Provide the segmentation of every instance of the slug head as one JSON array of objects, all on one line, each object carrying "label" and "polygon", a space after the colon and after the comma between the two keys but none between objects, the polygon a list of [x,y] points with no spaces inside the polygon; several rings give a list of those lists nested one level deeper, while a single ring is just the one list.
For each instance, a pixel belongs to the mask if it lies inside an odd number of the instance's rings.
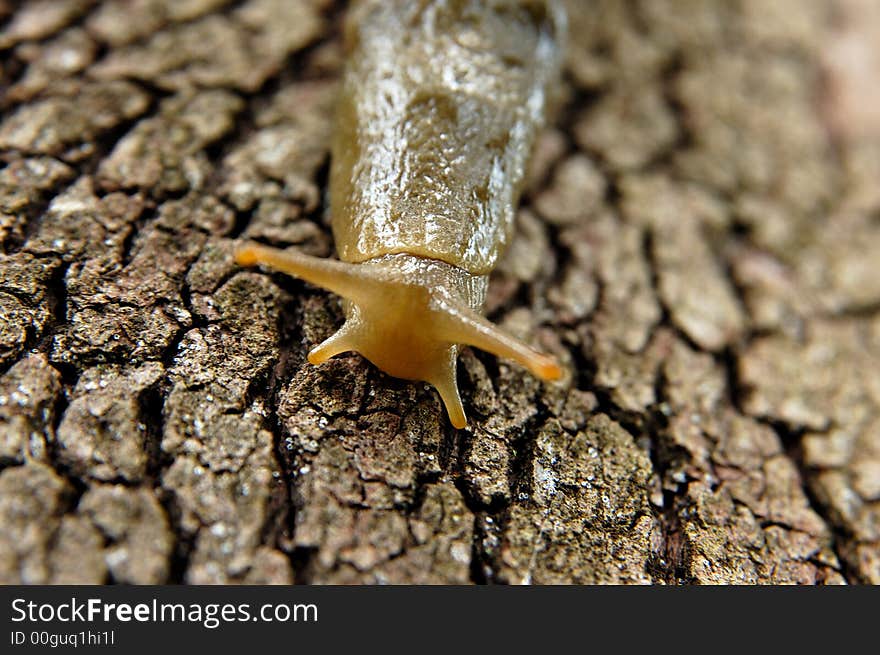
[{"label": "slug head", "polygon": [[454,428],[464,428],[466,420],[456,381],[457,348],[459,344],[470,345],[518,362],[542,380],[556,380],[562,376],[562,369],[556,361],[504,332],[479,314],[486,290],[486,276],[475,276],[457,267],[438,261],[406,254],[388,255],[356,264],[318,258],[291,250],[280,250],[251,243],[237,249],[235,261],[244,266],[263,264],[334,292],[346,299],[346,321],[336,333],[312,350],[307,357],[312,364],[319,364],[342,352],[356,351],[387,373],[396,377],[429,382],[438,390]]}]

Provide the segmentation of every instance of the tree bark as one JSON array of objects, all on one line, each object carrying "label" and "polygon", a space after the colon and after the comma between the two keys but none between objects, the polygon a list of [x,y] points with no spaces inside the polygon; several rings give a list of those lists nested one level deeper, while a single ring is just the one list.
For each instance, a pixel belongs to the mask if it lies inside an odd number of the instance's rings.
[{"label": "tree bark", "polygon": [[311,367],[304,354],[343,320],[338,299],[289,277],[237,268],[230,254],[241,236],[331,257],[333,251],[324,197],[344,7],[327,0],[68,0],[0,1],[3,100],[0,132],[0,489],[0,583],[355,583],[879,583],[880,570],[880,120],[864,90],[880,88],[864,57],[879,57],[880,20],[869,2],[615,0],[570,3],[570,49],[558,120],[539,140],[513,246],[492,279],[487,311],[491,319],[561,357],[571,372],[561,384],[540,384],[520,368],[466,349],[458,373],[471,426],[453,431],[433,389],[387,377],[354,353]]}]

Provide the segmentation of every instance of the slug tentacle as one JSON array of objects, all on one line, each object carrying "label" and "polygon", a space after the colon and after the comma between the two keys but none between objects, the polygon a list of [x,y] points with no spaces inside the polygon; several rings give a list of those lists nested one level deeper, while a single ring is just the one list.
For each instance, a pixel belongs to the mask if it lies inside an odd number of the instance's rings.
[{"label": "slug tentacle", "polygon": [[242,266],[252,266],[263,264],[279,271],[298,278],[335,293],[356,302],[370,284],[372,277],[369,270],[344,262],[311,256],[292,249],[282,250],[252,242],[238,247],[235,253],[236,263]]},{"label": "slug tentacle", "polygon": [[562,369],[555,359],[537,351],[520,340],[505,332],[483,317],[465,307],[458,306],[454,303],[449,303],[444,309],[442,332],[445,338],[455,343],[466,344],[505,358],[513,360],[529,370],[533,374],[543,380],[550,381],[559,380],[563,374]]},{"label": "slug tentacle", "polygon": [[346,300],[346,321],[338,331],[310,352],[308,358],[311,363],[319,364],[342,352],[356,351],[387,373],[400,378],[429,382],[437,389],[455,428],[465,427],[466,420],[456,381],[456,363],[459,344],[471,345],[517,362],[545,381],[561,378],[562,369],[552,357],[541,353],[501,330],[477,313],[485,297],[486,277],[473,275],[457,267],[438,261],[405,254],[387,255],[357,265],[313,257],[291,249],[281,250],[256,244],[246,244],[236,251],[236,261],[243,266],[263,264],[335,292]]},{"label": "slug tentacle", "polygon": [[339,330],[309,352],[307,357],[309,362],[314,365],[318,365],[339,354],[356,349],[356,337],[351,323],[347,322]]},{"label": "slug tentacle", "polygon": [[466,427],[467,420],[461,400],[457,383],[457,346],[452,346],[447,350],[446,359],[437,361],[438,367],[433,373],[428,375],[427,381],[436,388],[447,411],[451,424],[458,429]]}]

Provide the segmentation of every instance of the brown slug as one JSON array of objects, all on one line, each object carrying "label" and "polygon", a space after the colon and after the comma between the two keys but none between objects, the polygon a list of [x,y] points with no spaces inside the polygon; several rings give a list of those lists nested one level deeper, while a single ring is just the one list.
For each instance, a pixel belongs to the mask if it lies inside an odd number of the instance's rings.
[{"label": "brown slug", "polygon": [[351,11],[345,30],[346,62],[333,141],[330,180],[330,218],[340,262],[248,242],[236,251],[236,261],[243,266],[263,264],[334,292],[345,300],[346,320],[340,330],[309,352],[308,361],[317,365],[342,352],[356,351],[392,376],[429,382],[437,389],[456,429],[467,425],[455,378],[458,345],[469,345],[518,362],[544,381],[562,377],[559,363],[499,329],[481,315],[489,277],[512,234],[516,207],[534,140],[544,122],[549,88],[558,80],[565,23],[561,2],[550,0],[362,0]]}]

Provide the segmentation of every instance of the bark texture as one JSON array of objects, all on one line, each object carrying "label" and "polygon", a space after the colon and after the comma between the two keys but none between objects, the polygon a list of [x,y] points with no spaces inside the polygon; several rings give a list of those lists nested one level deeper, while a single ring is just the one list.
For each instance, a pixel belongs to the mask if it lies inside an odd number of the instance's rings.
[{"label": "bark texture", "polygon": [[880,583],[880,126],[877,69],[880,18],[870,0],[829,3],[794,0],[614,0],[570,3],[571,45],[559,121],[541,137],[513,244],[492,282],[487,313],[497,322],[560,356],[572,374],[560,385],[541,385],[522,370],[475,351],[462,354],[460,380],[471,428],[453,431],[433,390],[387,377],[354,354],[312,368],[304,353],[340,325],[342,313],[337,299],[284,276],[236,268],[230,255],[237,237],[256,238],[328,257],[333,251],[323,199],[343,8],[328,0],[0,0],[3,99],[0,144],[0,582],[499,583]]}]

